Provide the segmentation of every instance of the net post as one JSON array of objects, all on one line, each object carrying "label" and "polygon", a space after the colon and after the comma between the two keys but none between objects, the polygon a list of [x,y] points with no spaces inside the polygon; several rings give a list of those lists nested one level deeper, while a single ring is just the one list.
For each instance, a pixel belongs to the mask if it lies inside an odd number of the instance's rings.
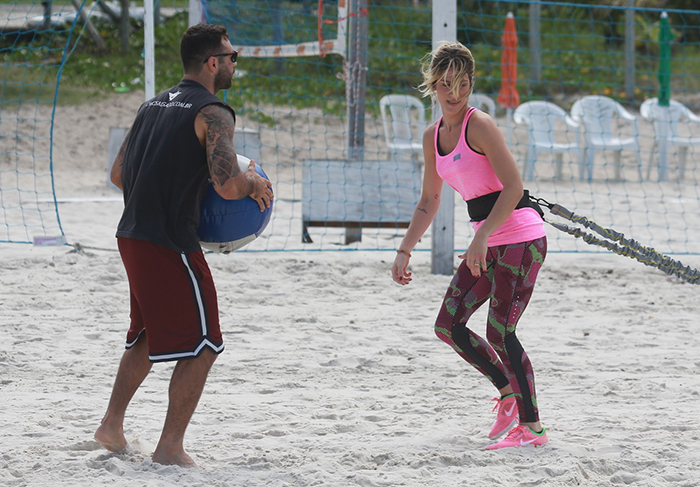
[{"label": "net post", "polygon": [[[453,274],[454,246],[454,190],[443,182],[442,197],[442,202],[433,221],[432,226],[431,269],[431,274],[449,275]],[[457,4],[456,0],[434,0],[432,12],[432,48],[436,49],[441,41],[457,41]],[[433,121],[437,120],[440,114],[439,105],[434,102],[432,113]]]},{"label": "net post", "polygon": [[347,62],[349,71],[347,81],[348,139],[348,159],[360,161],[363,159],[365,130],[365,109],[367,82],[368,30],[368,17],[362,13],[367,11],[367,0],[349,0],[349,7],[348,19],[349,28],[348,57]]},{"label": "net post", "polygon": [[188,23],[190,27],[199,23],[205,23],[206,20],[204,16],[204,12],[202,6],[201,0],[189,0]]},{"label": "net post", "polygon": [[145,99],[148,100],[155,96],[155,76],[154,43],[154,5],[153,0],[144,0],[144,45],[145,67]]}]

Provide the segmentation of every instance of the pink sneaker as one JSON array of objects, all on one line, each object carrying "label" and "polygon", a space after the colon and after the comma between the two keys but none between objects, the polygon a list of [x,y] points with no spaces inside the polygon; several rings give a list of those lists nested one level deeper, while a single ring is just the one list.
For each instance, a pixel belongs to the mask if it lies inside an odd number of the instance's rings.
[{"label": "pink sneaker", "polygon": [[515,395],[511,394],[502,399],[494,398],[492,399],[498,403],[494,406],[493,412],[498,409],[497,417],[488,436],[491,439],[496,439],[500,437],[508,431],[519,422],[519,415]]},{"label": "pink sneaker", "polygon": [[510,431],[506,438],[497,443],[488,446],[485,450],[493,450],[512,447],[523,447],[530,446],[534,447],[541,446],[547,443],[548,439],[544,427],[542,432],[538,434],[534,432],[527,426],[519,425]]}]

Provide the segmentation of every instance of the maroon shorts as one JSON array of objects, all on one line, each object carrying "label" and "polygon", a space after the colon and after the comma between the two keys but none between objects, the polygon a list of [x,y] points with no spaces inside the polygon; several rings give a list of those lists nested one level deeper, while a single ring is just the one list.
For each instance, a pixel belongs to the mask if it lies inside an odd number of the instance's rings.
[{"label": "maroon shorts", "polygon": [[205,347],[219,354],[224,348],[219,322],[216,291],[210,271],[202,252],[183,254],[143,240],[127,238],[118,238],[118,248],[127,273],[130,288],[131,324],[127,336],[126,349],[131,348],[144,332],[147,339],[149,358],[152,362],[172,361],[197,357]]}]

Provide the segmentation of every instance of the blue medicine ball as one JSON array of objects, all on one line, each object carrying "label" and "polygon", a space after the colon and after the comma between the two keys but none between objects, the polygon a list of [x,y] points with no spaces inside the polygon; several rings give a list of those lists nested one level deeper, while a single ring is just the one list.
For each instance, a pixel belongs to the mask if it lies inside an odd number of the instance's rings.
[{"label": "blue medicine ball", "polygon": [[[258,203],[249,196],[239,200],[227,200],[223,198],[214,190],[213,185],[209,183],[206,194],[202,203],[200,221],[198,232],[201,246],[205,249],[226,254],[238,249],[251,242],[263,232],[271,218],[273,203],[261,213]],[[247,157],[238,155],[238,161],[241,171],[245,172],[248,168],[250,161]],[[269,180],[262,168],[256,163],[255,169],[257,174]]]}]

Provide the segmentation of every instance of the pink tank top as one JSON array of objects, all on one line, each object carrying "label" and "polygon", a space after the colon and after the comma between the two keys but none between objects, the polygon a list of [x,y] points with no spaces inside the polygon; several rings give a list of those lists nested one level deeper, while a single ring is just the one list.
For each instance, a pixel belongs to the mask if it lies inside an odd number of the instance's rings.
[{"label": "pink tank top", "polygon": [[[465,201],[491,193],[502,190],[503,186],[493,170],[491,164],[486,156],[473,150],[469,145],[466,137],[469,119],[477,109],[470,106],[464,119],[460,138],[454,150],[445,155],[440,154],[438,143],[439,128],[442,123],[442,116],[438,121],[435,132],[434,141],[434,148],[436,156],[436,170],[441,179],[458,192]],[[488,238],[488,247],[512,244],[534,240],[546,236],[543,221],[539,214],[532,208],[522,208],[513,211],[506,221]],[[473,230],[477,231],[484,222],[472,222]]]}]

